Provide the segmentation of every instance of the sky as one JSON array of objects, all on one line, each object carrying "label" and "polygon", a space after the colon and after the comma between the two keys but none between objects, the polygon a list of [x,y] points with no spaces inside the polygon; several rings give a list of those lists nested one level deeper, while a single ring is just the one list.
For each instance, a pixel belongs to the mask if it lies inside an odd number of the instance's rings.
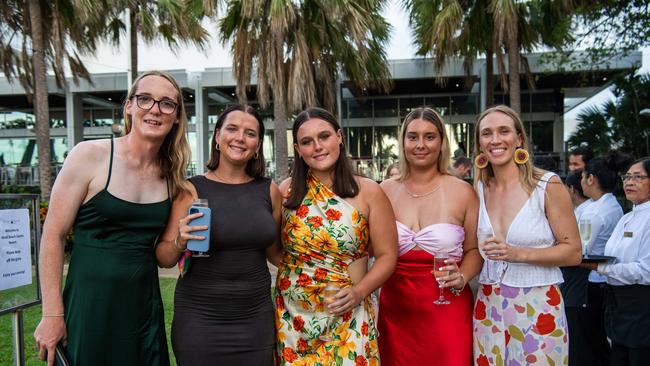
[{"label": "sky", "polygon": [[[175,56],[163,42],[152,45],[139,45],[139,70],[158,69],[168,70],[181,69],[189,71],[201,71],[207,68],[226,67],[232,67],[232,60],[227,46],[222,45],[216,36],[216,24],[206,24],[206,28],[212,33],[212,40],[207,50],[202,52],[191,46],[186,47]],[[388,59],[407,59],[416,58],[415,48],[412,44],[407,15],[401,6],[399,0],[391,0],[384,12],[384,16],[390,23],[392,28],[390,41],[387,51]],[[122,72],[128,71],[127,53],[125,48],[122,44],[119,48],[108,46],[102,46],[95,57],[83,59],[91,73]],[[584,108],[592,106],[600,106],[607,100],[613,98],[612,92],[606,89],[599,93],[565,114],[565,141],[577,125],[576,117]],[[644,48],[643,53],[643,65],[639,72],[646,73],[650,72],[650,48]]]}]

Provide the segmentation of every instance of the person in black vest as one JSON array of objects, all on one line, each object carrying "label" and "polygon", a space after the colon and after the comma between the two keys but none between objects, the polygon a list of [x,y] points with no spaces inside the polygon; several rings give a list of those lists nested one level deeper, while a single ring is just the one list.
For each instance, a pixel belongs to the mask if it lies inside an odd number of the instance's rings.
[{"label": "person in black vest", "polygon": [[648,175],[650,171],[650,158],[644,158],[634,163],[622,177],[626,198],[634,204],[633,210],[622,217],[614,229],[605,247],[604,255],[616,257],[615,261],[611,263],[590,264],[590,268],[607,277],[608,291],[605,302],[605,329],[612,344],[611,365],[624,366],[634,366],[647,365],[650,359],[650,297],[650,179]]}]

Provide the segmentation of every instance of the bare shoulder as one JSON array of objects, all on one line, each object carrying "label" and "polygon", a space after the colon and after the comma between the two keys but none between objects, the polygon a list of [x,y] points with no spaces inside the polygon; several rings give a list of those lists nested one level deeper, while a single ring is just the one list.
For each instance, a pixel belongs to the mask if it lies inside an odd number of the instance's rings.
[{"label": "bare shoulder", "polygon": [[397,178],[392,178],[384,180],[380,183],[380,187],[384,190],[383,191],[387,193],[392,192],[400,185],[400,183]]},{"label": "bare shoulder", "polygon": [[551,197],[555,197],[567,195],[568,197],[568,192],[565,187],[559,176],[554,174],[550,177],[546,186],[546,190],[547,194]]},{"label": "bare shoulder", "polygon": [[[285,180],[281,182],[278,188],[282,197],[288,197],[289,195],[289,189],[291,182],[291,178],[286,178]],[[274,184],[275,183],[271,184],[274,185]]]},{"label": "bare shoulder", "polygon": [[270,186],[270,195],[273,201],[274,201],[277,199],[281,199],[282,195],[281,196],[281,191],[277,184],[273,181],[271,179]]},{"label": "bare shoulder", "polygon": [[476,193],[472,185],[465,181],[452,175],[445,175],[444,179],[442,184],[446,185],[448,190],[456,196],[465,197],[471,198],[476,196]]},{"label": "bare shoulder", "polygon": [[104,169],[107,165],[103,163],[110,159],[110,140],[97,140],[85,141],[75,145],[68,155],[65,160],[63,170],[75,172],[76,174],[91,175],[95,175],[98,168],[99,169]]},{"label": "bare shoulder", "polygon": [[378,183],[371,179],[365,177],[357,176],[355,178],[359,185],[360,193],[364,195],[373,195],[379,193],[383,193],[383,191]]}]

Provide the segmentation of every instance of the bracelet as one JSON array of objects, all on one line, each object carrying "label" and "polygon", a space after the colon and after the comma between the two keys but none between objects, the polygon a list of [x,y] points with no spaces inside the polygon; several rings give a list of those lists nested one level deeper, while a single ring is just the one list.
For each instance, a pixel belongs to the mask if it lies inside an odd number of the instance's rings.
[{"label": "bracelet", "polygon": [[179,244],[178,240],[179,238],[179,236],[176,236],[173,241],[173,244],[176,249],[179,253],[181,253],[185,252],[185,249],[182,249]]},{"label": "bracelet", "polygon": [[62,314],[44,314],[41,316],[45,318],[50,317],[64,317],[64,316],[63,312]]},{"label": "bracelet", "polygon": [[463,273],[459,271],[459,274],[462,280],[463,284],[463,286],[459,289],[452,287],[449,288],[450,292],[456,296],[460,296],[462,292],[465,287],[466,283]]}]

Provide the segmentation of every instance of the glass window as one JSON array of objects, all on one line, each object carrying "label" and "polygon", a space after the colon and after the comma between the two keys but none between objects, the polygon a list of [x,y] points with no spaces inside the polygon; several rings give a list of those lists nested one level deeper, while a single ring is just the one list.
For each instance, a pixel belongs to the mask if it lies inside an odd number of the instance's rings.
[{"label": "glass window", "polygon": [[26,128],[29,126],[33,126],[35,118],[33,114],[26,113],[22,112],[12,111],[4,111],[0,113],[0,128],[5,129],[17,129]]},{"label": "glass window", "polygon": [[470,156],[469,143],[470,138],[471,140],[470,130],[470,126],[474,125],[470,123],[456,123],[452,124],[445,124],[447,134],[449,139],[449,145],[452,159],[461,156]]},{"label": "glass window", "polygon": [[425,105],[434,109],[442,116],[448,115],[450,112],[450,98],[446,96],[441,97],[425,97]]},{"label": "glass window", "polygon": [[377,181],[383,180],[383,173],[388,165],[398,161],[399,150],[398,133],[398,126],[378,126],[374,129],[373,154],[375,162],[373,167],[377,168],[371,173],[373,174],[372,178]]},{"label": "glass window", "polygon": [[347,145],[349,154],[354,158],[372,158],[372,127],[350,127],[345,130],[348,137]]},{"label": "glass window", "polygon": [[478,106],[476,95],[464,95],[462,96],[452,96],[450,101],[451,105],[451,113],[456,115],[463,114],[468,114],[473,115],[477,114]]},{"label": "glass window", "polygon": [[374,99],[374,116],[377,118],[390,117],[394,117],[398,116],[397,109],[397,99],[390,98],[392,99]]},{"label": "glass window", "polygon": [[371,105],[372,100],[368,99],[362,101],[355,99],[348,99],[349,111],[349,118],[372,118],[372,103]]},{"label": "glass window", "polygon": [[423,106],[425,101],[423,97],[416,98],[399,98],[400,110],[400,118],[404,118],[408,113],[417,108]]},{"label": "glass window", "polygon": [[[555,94],[551,92],[552,93],[536,93],[532,94],[532,112],[553,112],[556,110],[562,110],[560,106],[556,106]],[[561,101],[563,99],[557,98]]]},{"label": "glass window", "polygon": [[536,121],[531,123],[530,124],[530,128],[532,139],[533,152],[537,153],[540,152],[553,152],[553,121]]}]

